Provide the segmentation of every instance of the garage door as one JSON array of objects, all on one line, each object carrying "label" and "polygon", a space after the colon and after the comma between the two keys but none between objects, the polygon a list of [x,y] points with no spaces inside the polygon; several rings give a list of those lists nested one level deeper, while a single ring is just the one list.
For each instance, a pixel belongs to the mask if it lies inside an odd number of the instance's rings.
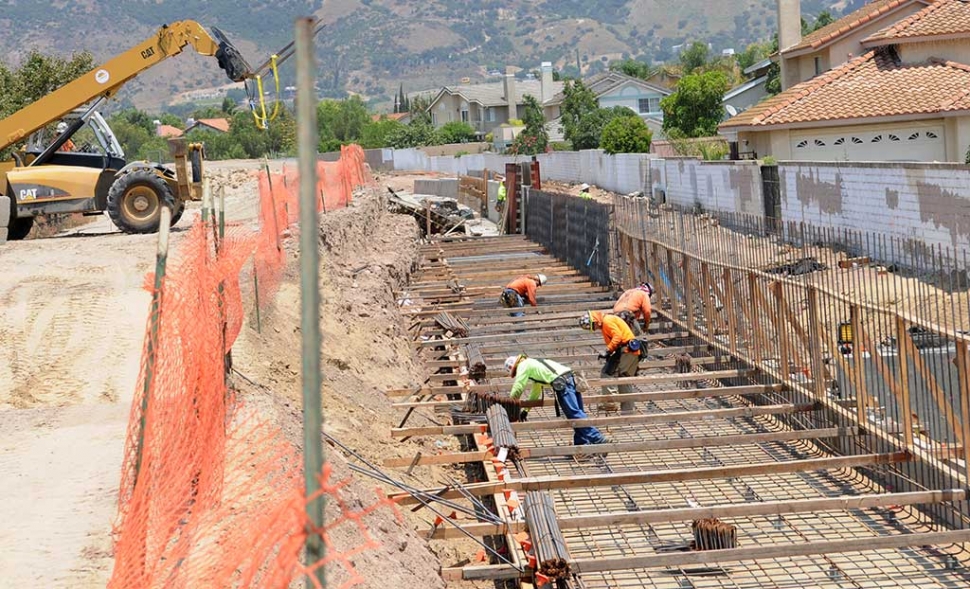
[{"label": "garage door", "polygon": [[791,133],[791,151],[793,160],[826,161],[946,161],[946,154],[943,125],[903,125],[877,130],[855,131],[850,127],[837,132],[827,131],[800,131]]}]

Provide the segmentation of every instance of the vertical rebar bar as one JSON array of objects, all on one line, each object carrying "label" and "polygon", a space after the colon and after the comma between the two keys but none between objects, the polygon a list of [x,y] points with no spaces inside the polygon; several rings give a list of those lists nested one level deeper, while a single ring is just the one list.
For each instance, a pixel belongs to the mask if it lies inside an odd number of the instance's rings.
[{"label": "vertical rebar bar", "polygon": [[[321,299],[319,285],[318,213],[316,205],[317,165],[317,122],[314,89],[314,73],[313,34],[315,18],[301,18],[296,21],[295,30],[297,81],[297,107],[299,187],[301,302],[301,318],[304,430],[304,467],[307,517],[314,529],[308,534],[306,544],[306,562],[311,566],[323,560],[325,548],[320,532],[324,524],[324,498],[319,493],[323,460],[321,383]],[[326,586],[325,567],[319,566],[306,581],[306,587]]]}]

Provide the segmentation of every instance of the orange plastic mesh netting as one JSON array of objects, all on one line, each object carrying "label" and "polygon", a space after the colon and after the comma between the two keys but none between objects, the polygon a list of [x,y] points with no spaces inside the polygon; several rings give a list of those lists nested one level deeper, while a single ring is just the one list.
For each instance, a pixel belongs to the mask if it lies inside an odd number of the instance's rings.
[{"label": "orange plastic mesh netting", "polygon": [[[346,481],[332,482],[329,466],[320,474],[323,493],[340,509],[340,516],[331,517],[324,529],[312,530],[306,518],[301,456],[275,426],[265,423],[254,410],[241,403],[227,386],[225,358],[242,327],[245,314],[240,280],[252,259],[260,302],[268,301],[279,284],[286,259],[284,240],[297,214],[297,177],[287,173],[270,175],[264,170],[259,176],[260,220],[258,232],[243,224],[229,226],[217,249],[212,224],[199,221],[180,239],[158,292],[151,274],[145,283],[158,310],[149,318],[138,385],[132,405],[119,494],[119,512],[115,528],[115,565],[109,587],[113,589],[160,587],[283,587],[316,567],[337,564],[335,579],[346,587],[360,580],[349,558],[375,544],[364,521],[374,510],[393,507],[381,495],[368,507],[351,509],[340,500]],[[346,206],[354,188],[367,180],[361,149],[350,146],[338,162],[322,164],[320,208]],[[329,548],[325,560],[305,567],[298,558],[309,533],[320,534]],[[330,543],[330,536],[341,526],[353,526],[358,545],[338,551]]]}]

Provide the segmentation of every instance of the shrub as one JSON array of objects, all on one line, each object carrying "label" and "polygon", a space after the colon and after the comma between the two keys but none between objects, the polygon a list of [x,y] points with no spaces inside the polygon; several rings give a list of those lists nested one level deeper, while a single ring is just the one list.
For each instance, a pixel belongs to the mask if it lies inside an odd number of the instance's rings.
[{"label": "shrub", "polygon": [[442,126],[438,131],[442,143],[448,144],[451,143],[465,143],[474,140],[476,134],[474,128],[470,125],[464,122],[458,121],[452,121]]},{"label": "shrub", "polygon": [[652,133],[643,120],[639,116],[616,117],[604,126],[599,146],[609,154],[626,153],[649,153],[652,139]]}]

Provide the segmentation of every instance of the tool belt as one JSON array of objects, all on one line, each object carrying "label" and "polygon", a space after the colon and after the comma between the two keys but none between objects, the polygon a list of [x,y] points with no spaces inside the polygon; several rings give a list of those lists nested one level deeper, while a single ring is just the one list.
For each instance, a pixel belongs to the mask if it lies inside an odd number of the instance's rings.
[{"label": "tool belt", "polygon": [[500,297],[500,303],[505,307],[509,308],[518,306],[518,293],[514,289],[506,288],[503,292]]}]

